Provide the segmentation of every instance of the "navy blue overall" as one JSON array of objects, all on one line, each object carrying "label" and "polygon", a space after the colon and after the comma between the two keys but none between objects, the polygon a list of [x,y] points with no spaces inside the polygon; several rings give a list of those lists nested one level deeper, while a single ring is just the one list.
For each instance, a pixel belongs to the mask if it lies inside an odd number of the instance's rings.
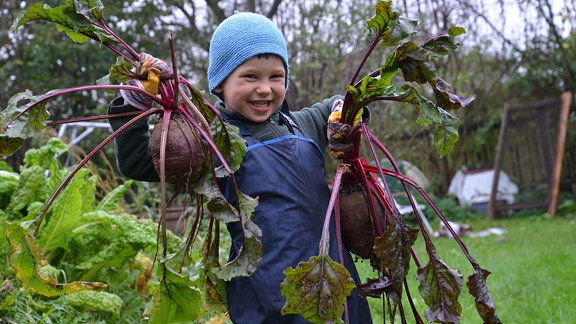
[{"label": "navy blue overall", "polygon": [[[285,305],[285,297],[280,294],[280,285],[284,278],[283,271],[288,267],[295,267],[300,261],[308,261],[311,256],[318,255],[323,225],[330,195],[325,176],[323,155],[316,143],[309,138],[305,138],[288,117],[282,116],[281,121],[285,122],[292,130],[293,134],[259,143],[239,121],[228,121],[240,128],[242,136],[246,139],[248,146],[241,168],[235,173],[235,178],[242,192],[259,199],[254,221],[261,228],[264,254],[258,268],[250,277],[236,278],[227,283],[227,292],[228,306],[231,318],[236,323],[306,323],[302,316],[298,315],[281,316],[280,310]],[[367,301],[357,295],[355,288],[348,300],[351,323],[372,323]],[[233,242],[230,259],[235,257],[241,246],[242,240],[239,224],[234,222],[228,226]],[[345,251],[345,266],[358,284],[359,279],[350,254]],[[339,261],[333,223],[331,229],[330,257],[334,260]]]}]

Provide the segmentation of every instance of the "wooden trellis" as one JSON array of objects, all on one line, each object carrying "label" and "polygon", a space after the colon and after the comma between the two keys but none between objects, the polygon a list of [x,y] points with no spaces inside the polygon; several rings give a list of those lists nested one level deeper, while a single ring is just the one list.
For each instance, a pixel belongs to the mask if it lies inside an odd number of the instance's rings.
[{"label": "wooden trellis", "polygon": [[[573,98],[572,92],[565,92],[560,97],[542,100],[537,102],[517,105],[506,105],[504,109],[498,141],[494,169],[495,170],[490,198],[486,215],[487,219],[492,219],[496,211],[501,210],[519,209],[539,207],[547,207],[548,212],[552,217],[556,214],[566,139],[568,118]],[[504,169],[504,164],[506,157],[512,161],[506,166],[519,172],[513,172],[512,176],[527,182],[548,182],[548,195],[545,199],[527,202],[520,202],[509,205],[500,204],[496,201],[498,184],[500,171]],[[558,118],[551,118],[551,116],[558,116]]]}]

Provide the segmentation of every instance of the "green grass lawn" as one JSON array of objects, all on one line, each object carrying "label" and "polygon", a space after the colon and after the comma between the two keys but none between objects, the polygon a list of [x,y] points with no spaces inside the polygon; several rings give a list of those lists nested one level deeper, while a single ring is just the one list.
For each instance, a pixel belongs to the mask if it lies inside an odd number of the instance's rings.
[{"label": "green grass lawn", "polygon": [[[505,234],[501,236],[492,235],[484,238],[462,238],[471,255],[485,269],[492,273],[487,280],[488,288],[495,302],[497,314],[503,323],[574,323],[576,319],[576,254],[573,250],[576,246],[576,216],[559,215],[551,219],[543,216],[496,219],[489,223],[485,220],[476,220],[468,222],[477,231],[490,227],[499,227],[505,229]],[[443,238],[434,238],[433,242],[441,258],[453,269],[458,269],[465,279],[474,271],[453,239]],[[473,299],[468,292],[464,282],[459,301],[462,306],[461,323],[483,323],[476,311]],[[411,293],[422,316],[426,307],[418,292],[418,283],[415,278],[416,267],[412,261],[408,280]],[[375,323],[383,323],[382,299],[369,298]],[[415,250],[422,264],[429,262],[423,246],[423,241],[420,236],[415,245]],[[363,261],[357,264],[362,278],[375,276],[367,262]],[[408,316],[409,323],[414,323],[413,316]],[[432,226],[438,226],[437,221]]]}]

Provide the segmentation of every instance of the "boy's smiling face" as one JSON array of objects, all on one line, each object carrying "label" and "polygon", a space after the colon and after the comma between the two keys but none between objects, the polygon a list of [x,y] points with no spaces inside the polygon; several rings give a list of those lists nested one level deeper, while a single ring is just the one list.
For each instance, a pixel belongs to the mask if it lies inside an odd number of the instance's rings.
[{"label": "boy's smiling face", "polygon": [[285,87],[286,71],[282,59],[275,55],[260,55],[252,58],[239,65],[214,91],[223,97],[227,110],[234,111],[238,113],[247,119],[254,122],[264,122],[275,112],[280,108],[285,98],[286,91]]}]

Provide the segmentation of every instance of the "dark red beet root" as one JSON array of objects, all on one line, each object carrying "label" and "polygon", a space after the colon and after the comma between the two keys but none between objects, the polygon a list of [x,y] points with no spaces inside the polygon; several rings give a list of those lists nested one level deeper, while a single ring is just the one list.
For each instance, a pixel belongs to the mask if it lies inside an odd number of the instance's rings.
[{"label": "dark red beet root", "polygon": [[[190,123],[180,113],[172,113],[168,130],[165,154],[165,174],[167,182],[175,184],[188,184],[193,185],[199,182],[205,175],[204,165],[205,157],[202,140],[200,136]],[[152,132],[151,143],[152,156],[155,169],[160,175],[160,149],[162,128],[164,120],[155,125]]]},{"label": "dark red beet root", "polygon": [[[374,217],[370,210],[366,192],[361,184],[350,185],[346,184],[341,187],[340,192],[340,221],[343,241],[347,249],[351,252],[364,259],[371,259],[373,255],[373,248],[376,235]],[[380,224],[384,224],[384,217],[385,213],[384,209],[377,200],[376,197],[373,197],[377,212]]]}]

